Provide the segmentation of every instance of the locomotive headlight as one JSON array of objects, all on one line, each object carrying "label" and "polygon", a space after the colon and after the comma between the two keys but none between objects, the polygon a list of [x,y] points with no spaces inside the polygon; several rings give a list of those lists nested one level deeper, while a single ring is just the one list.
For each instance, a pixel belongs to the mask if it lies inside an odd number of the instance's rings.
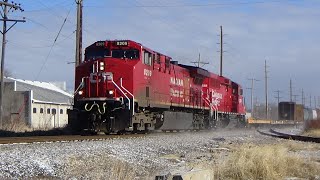
[{"label": "locomotive headlight", "polygon": [[83,95],[83,91],[81,89],[78,93],[79,95]]},{"label": "locomotive headlight", "polygon": [[113,89],[112,91],[111,89],[109,92],[110,95],[113,95],[114,93]]},{"label": "locomotive headlight", "polygon": [[105,66],[104,62],[100,62],[100,68],[99,68],[102,72],[104,69],[104,64]]}]

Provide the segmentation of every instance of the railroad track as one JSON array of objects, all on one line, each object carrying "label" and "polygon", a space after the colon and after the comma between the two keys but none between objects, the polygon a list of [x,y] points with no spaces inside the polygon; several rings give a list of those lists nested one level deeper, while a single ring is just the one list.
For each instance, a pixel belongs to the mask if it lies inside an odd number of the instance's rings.
[{"label": "railroad track", "polygon": [[261,130],[257,130],[260,134],[269,136],[277,138],[288,139],[295,140],[299,141],[308,142],[320,143],[320,138],[315,137],[305,136],[289,134],[284,133],[276,131],[272,129],[269,129],[269,131],[265,132]]},{"label": "railroad track", "polygon": [[0,137],[0,144],[12,144],[31,143],[44,143],[57,142],[86,141],[96,141],[108,139],[125,138],[132,138],[143,137],[147,135],[145,134],[127,134],[125,135],[98,135],[90,136],[72,135],[52,136],[39,136],[19,137]]},{"label": "railroad track", "polygon": [[61,142],[82,141],[97,141],[106,139],[125,138],[131,138],[144,137],[148,135],[157,134],[178,133],[188,132],[192,132],[205,131],[203,130],[159,130],[161,131],[156,131],[145,133],[135,133],[133,134],[129,133],[125,133],[120,135],[116,134],[112,134],[104,135],[106,134],[96,135],[85,134],[81,135],[69,135],[65,134],[65,135],[61,134],[61,135],[57,134],[53,135],[47,135],[43,134],[46,132],[42,132],[38,135],[18,134],[19,136],[0,137],[0,144],[11,144],[32,143],[40,143]]}]

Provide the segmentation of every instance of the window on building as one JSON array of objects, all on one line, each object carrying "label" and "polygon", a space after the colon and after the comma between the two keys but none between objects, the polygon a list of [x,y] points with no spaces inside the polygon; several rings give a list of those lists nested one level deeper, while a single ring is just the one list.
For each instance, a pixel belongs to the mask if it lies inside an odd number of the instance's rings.
[{"label": "window on building", "polygon": [[54,107],[52,110],[52,114],[56,114],[56,109]]},{"label": "window on building", "polygon": [[35,108],[33,108],[33,113],[37,113],[37,109]]},{"label": "window on building", "polygon": [[41,114],[45,111],[44,110],[43,108],[40,108],[40,112]]},{"label": "window on building", "polygon": [[47,109],[47,114],[50,114],[50,108]]},{"label": "window on building", "polygon": [[60,114],[63,114],[63,109],[60,109]]}]

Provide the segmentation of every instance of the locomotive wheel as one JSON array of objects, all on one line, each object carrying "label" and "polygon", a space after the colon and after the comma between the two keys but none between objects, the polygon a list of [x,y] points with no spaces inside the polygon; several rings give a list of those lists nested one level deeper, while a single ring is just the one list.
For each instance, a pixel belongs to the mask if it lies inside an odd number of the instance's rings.
[{"label": "locomotive wheel", "polygon": [[145,127],[144,133],[146,134],[150,132],[149,127],[151,126],[149,125],[151,124],[147,123],[146,122]]}]

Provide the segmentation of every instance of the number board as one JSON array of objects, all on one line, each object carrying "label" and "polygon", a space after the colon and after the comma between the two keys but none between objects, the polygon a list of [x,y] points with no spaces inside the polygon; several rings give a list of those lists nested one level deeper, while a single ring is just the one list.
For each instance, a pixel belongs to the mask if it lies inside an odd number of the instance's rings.
[{"label": "number board", "polygon": [[96,46],[103,47],[105,46],[105,41],[98,41],[100,42],[96,42]]},{"label": "number board", "polygon": [[128,46],[129,42],[128,44],[128,41],[116,41],[115,45],[116,43],[116,46]]}]

